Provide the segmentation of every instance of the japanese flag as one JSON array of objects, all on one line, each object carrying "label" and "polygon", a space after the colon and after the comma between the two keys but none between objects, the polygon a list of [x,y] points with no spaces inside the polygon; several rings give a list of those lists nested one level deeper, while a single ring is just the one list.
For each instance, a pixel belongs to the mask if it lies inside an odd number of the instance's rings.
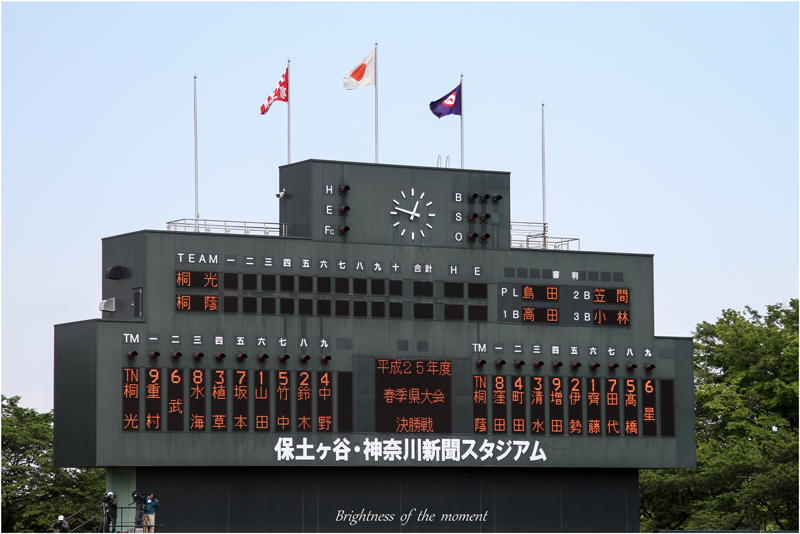
[{"label": "japanese flag", "polygon": [[355,89],[371,85],[376,85],[376,52],[374,49],[363,61],[344,78],[344,87],[349,90]]},{"label": "japanese flag", "polygon": [[281,78],[277,87],[276,88],[262,105],[259,112],[263,115],[267,113],[274,101],[281,101],[288,102],[289,95],[288,80],[288,66],[284,74]]}]

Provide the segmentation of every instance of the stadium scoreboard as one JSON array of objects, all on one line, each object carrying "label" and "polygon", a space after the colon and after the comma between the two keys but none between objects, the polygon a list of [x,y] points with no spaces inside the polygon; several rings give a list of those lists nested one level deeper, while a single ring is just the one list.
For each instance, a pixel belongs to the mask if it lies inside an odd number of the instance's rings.
[{"label": "stadium scoreboard", "polygon": [[55,347],[56,464],[66,466],[436,466],[666,468],[695,466],[691,339],[654,336],[652,255],[521,248],[511,245],[509,173],[308,160],[280,168],[280,235],[241,235],[195,231],[141,231],[103,239],[102,318],[56,326]]}]

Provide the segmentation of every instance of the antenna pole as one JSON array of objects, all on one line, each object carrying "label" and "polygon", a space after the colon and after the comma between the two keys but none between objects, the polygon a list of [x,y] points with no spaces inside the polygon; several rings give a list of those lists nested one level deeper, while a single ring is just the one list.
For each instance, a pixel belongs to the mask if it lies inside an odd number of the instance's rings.
[{"label": "antenna pole", "polygon": [[287,58],[287,77],[286,81],[287,89],[287,105],[288,109],[287,116],[287,163],[290,164],[291,162],[291,102],[289,82],[289,78],[290,58]]},{"label": "antenna pole", "polygon": [[378,163],[378,62],[377,49],[378,43],[376,40],[375,45],[375,162]]},{"label": "antenna pole", "polygon": [[543,205],[543,238],[544,248],[547,249],[547,234],[546,211],[546,191],[545,168],[545,128],[544,109],[545,103],[542,101],[542,183]]},{"label": "antenna pole", "polygon": [[197,131],[197,110],[196,73],[194,76],[194,144],[195,182],[195,215],[196,225],[199,218],[198,199],[198,154]]},{"label": "antenna pole", "polygon": [[464,93],[463,88],[463,73],[461,73],[460,86],[461,112],[460,116],[461,128],[461,169],[464,169],[464,121],[463,116],[464,108],[463,97]]}]

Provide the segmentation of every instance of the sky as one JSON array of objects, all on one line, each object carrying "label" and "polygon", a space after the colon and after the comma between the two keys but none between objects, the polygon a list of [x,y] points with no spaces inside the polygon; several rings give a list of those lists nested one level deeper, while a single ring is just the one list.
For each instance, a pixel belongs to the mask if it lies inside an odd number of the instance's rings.
[{"label": "sky", "polygon": [[417,166],[460,165],[460,119],[434,117],[427,105],[456,87],[463,72],[464,168],[510,172],[512,221],[542,222],[542,106],[545,102],[546,216],[551,236],[579,238],[581,250],[654,254],[655,335],[690,337],[698,322],[715,322],[724,309],[764,308],[798,297],[798,48],[798,2],[589,2],[355,2],[131,3],[4,2],[0,3],[2,112],[0,277],[2,393],[42,412],[53,408],[53,325],[101,317],[101,238],[144,229],[165,230],[167,221],[194,217],[194,74],[197,78],[199,213],[203,219],[278,222],[278,167],[287,163],[287,104],[277,101],[264,117],[258,111],[290,62],[291,162],[313,159],[375,162],[375,87],[346,91],[341,79],[378,45],[379,163]]}]

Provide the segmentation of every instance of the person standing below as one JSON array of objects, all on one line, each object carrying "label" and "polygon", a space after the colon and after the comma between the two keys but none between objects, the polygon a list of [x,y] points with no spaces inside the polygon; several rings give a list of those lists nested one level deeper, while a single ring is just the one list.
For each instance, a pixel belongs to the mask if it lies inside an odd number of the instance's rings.
[{"label": "person standing below", "polygon": [[69,531],[69,523],[65,519],[64,515],[59,515],[57,520],[53,522],[52,527],[52,531],[55,533],[65,533]]},{"label": "person standing below", "polygon": [[[103,504],[106,514],[106,518],[104,532],[110,532],[114,533],[115,531],[117,515],[117,509],[118,505],[113,492],[109,492],[103,500]],[[108,529],[110,525],[111,530]]]},{"label": "person standing below", "polygon": [[155,516],[155,511],[159,508],[159,503],[156,494],[152,493],[145,501],[144,518],[144,531],[152,533],[154,532],[155,522],[154,518]]}]

